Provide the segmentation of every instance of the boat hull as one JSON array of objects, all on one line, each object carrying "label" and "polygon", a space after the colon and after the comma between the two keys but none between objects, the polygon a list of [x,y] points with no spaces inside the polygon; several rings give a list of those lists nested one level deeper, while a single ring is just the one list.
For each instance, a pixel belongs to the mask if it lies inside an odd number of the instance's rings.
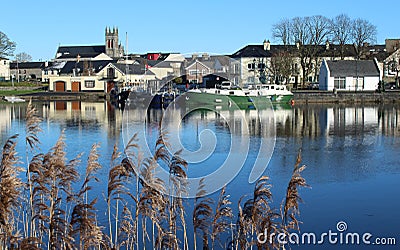
[{"label": "boat hull", "polygon": [[185,98],[187,103],[196,105],[201,104],[207,105],[222,106],[231,106],[236,105],[240,108],[251,108],[257,107],[260,105],[266,105],[269,103],[268,99],[264,96],[249,96],[227,95],[222,95],[210,93],[194,92],[185,92]]}]

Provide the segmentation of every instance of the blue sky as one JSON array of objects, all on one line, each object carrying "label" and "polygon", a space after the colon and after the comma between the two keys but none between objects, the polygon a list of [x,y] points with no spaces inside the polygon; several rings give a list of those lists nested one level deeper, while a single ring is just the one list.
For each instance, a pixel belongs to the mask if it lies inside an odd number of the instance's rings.
[{"label": "blue sky", "polygon": [[377,42],[383,45],[385,38],[400,38],[400,26],[399,19],[400,1],[387,0],[374,2],[357,0],[317,1],[268,1],[264,0],[248,1],[203,0],[197,1],[136,1],[132,0],[96,1],[75,0],[63,1],[52,1],[46,0],[38,1],[23,0],[19,1],[2,1],[1,6],[1,14],[0,31],[4,32],[9,38],[17,43],[16,53],[25,52],[31,55],[34,60],[48,60],[54,58],[58,45],[79,45],[104,44],[104,31],[106,26],[115,26],[119,28],[121,42],[125,44],[126,31],[128,35],[128,48],[130,53],[160,52],[175,52],[188,53],[193,52],[232,53],[247,44],[261,43],[265,39],[269,39],[273,42],[271,35],[272,25],[283,18],[290,18],[298,16],[322,15],[328,17],[333,17],[342,13],[348,14],[352,18],[360,17],[368,20],[376,26],[378,31]]}]

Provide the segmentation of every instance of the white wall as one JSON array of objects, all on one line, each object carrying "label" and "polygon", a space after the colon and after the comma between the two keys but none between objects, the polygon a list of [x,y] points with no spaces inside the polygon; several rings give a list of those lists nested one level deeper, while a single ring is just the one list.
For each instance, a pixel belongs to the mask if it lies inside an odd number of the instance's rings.
[{"label": "white wall", "polygon": [[10,64],[9,66],[10,61],[6,59],[0,59],[0,78],[5,78],[5,80],[10,80]]},{"label": "white wall", "polygon": [[[103,81],[99,81],[97,76],[83,76],[79,77],[65,76],[50,76],[49,79],[49,89],[50,91],[54,91],[54,83],[59,81],[63,81],[67,84],[65,84],[66,92],[70,92],[72,88],[71,83],[74,82],[80,82],[81,90],[82,91],[94,91],[98,92],[101,91],[105,91],[105,85]],[[85,85],[85,81],[94,81],[96,85],[92,88],[86,88]]]}]

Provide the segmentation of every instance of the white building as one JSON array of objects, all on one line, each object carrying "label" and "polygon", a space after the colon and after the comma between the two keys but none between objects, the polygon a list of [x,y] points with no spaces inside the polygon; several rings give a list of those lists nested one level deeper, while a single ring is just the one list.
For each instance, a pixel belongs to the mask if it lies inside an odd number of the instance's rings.
[{"label": "white building", "polygon": [[373,91],[378,88],[378,84],[381,79],[380,74],[378,63],[376,60],[365,60],[361,61],[357,60],[352,60],[330,61],[323,60],[320,68],[319,79],[319,88],[322,90],[331,90],[360,91],[364,90]]},{"label": "white building", "polygon": [[10,80],[10,61],[8,59],[0,57],[0,81],[6,81]]}]

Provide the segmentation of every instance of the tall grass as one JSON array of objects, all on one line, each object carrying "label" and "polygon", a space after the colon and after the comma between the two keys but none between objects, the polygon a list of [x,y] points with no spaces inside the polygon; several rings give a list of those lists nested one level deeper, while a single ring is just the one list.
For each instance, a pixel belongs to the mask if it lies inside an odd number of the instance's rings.
[{"label": "tall grass", "polygon": [[[168,132],[160,130],[152,157],[143,158],[135,134],[121,153],[115,145],[108,169],[108,178],[104,198],[107,207],[105,224],[100,223],[98,218],[104,213],[97,210],[98,197],[94,197],[92,193],[94,183],[99,182],[98,173],[103,166],[99,163],[98,143],[92,146],[85,162],[81,162],[81,154],[69,161],[66,157],[65,133],[63,131],[53,147],[46,153],[37,153],[39,144],[40,118],[36,116],[36,111],[30,102],[27,109],[26,146],[27,168],[25,182],[20,179],[21,165],[15,149],[18,136],[13,136],[8,139],[1,152],[0,181],[0,249],[196,249],[200,247],[204,249],[283,249],[288,246],[280,245],[276,240],[263,242],[257,241],[257,234],[265,231],[268,238],[279,233],[288,233],[300,230],[299,211],[300,195],[299,188],[308,186],[301,174],[305,167],[301,162],[300,151],[297,157],[292,175],[284,198],[279,209],[273,207],[271,188],[268,176],[262,176],[255,184],[253,192],[240,198],[237,205],[238,215],[234,216],[231,199],[224,186],[216,200],[206,195],[204,179],[200,180],[192,211],[187,211],[189,206],[186,198],[188,191],[187,172],[189,165],[181,156],[180,151],[172,153],[168,152]],[[168,181],[161,180],[157,174],[160,164],[170,171]],[[86,164],[86,170],[80,177],[76,168],[82,164]],[[187,233],[193,229],[193,236]]]}]

